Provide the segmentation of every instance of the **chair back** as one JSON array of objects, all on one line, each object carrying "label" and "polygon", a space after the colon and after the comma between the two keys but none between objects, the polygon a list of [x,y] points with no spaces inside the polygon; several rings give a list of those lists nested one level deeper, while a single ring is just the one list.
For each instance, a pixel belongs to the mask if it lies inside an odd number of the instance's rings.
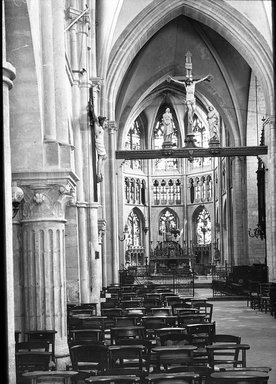
[{"label": "chair back", "polygon": [[104,331],[101,329],[96,329],[92,328],[94,329],[81,329],[71,330],[69,340],[72,341],[88,341],[91,343],[101,343],[104,339]]},{"label": "chair back", "polygon": [[147,378],[149,384],[153,383],[156,384],[171,384],[169,383],[178,384],[194,384],[195,380],[199,379],[199,375],[193,372],[179,372],[177,373],[166,373],[150,374]]},{"label": "chair back", "polygon": [[127,326],[125,327],[115,327],[110,329],[111,346],[112,345],[121,345],[123,344],[125,340],[132,339],[138,342],[139,340],[144,339],[145,339],[146,335],[146,332],[145,327],[141,326]]},{"label": "chair back", "polygon": [[15,351],[17,352],[24,351],[40,351],[49,352],[49,342],[44,340],[34,340],[32,341],[20,342],[16,343],[15,347]]},{"label": "chair back", "polygon": [[213,369],[218,366],[222,365],[225,366],[229,365],[234,368],[239,366],[246,367],[246,351],[251,347],[247,344],[214,344],[212,345],[207,345],[206,347],[208,356],[208,360],[209,366]]},{"label": "chair back", "polygon": [[115,327],[119,327],[122,326],[122,327],[129,326],[136,326],[138,321],[138,318],[133,316],[122,316],[118,317],[114,317],[114,321]]},{"label": "chair back", "polygon": [[99,373],[104,371],[107,369],[108,355],[108,351],[107,346],[98,344],[90,344],[86,345],[75,345],[70,348],[70,353],[73,371],[78,371],[87,370],[89,371],[94,369]]},{"label": "chair back", "polygon": [[108,347],[109,357],[109,369],[133,369],[135,373],[142,373],[143,369],[147,363],[143,358],[143,353],[145,350],[145,346],[139,344],[135,345],[129,344],[131,345],[114,345]]},{"label": "chair back", "polygon": [[127,375],[121,374],[123,375],[114,375],[102,376],[98,376],[92,377],[85,379],[85,383],[102,384],[100,383],[111,384],[129,384],[140,383],[140,378],[134,375]]},{"label": "chair back", "polygon": [[198,309],[198,312],[205,315],[205,319],[207,322],[211,322],[212,321],[213,309],[213,305],[214,304],[203,301],[204,302],[194,302],[192,303],[192,307]]},{"label": "chair back", "polygon": [[264,372],[256,371],[248,371],[244,370],[246,371],[232,371],[216,372],[211,374],[210,377],[210,383],[213,384],[219,384],[223,383],[228,384],[264,384],[268,383],[269,377],[268,373]]},{"label": "chair back", "polygon": [[191,314],[184,314],[180,313],[182,314],[178,314],[177,318],[178,320],[178,325],[182,327],[185,326],[189,324],[195,324],[204,323],[205,317],[205,316],[206,315],[197,313]]},{"label": "chair back", "polygon": [[165,307],[157,308],[159,307],[150,308],[149,311],[149,315],[154,316],[171,316],[172,314],[172,310],[171,306],[167,306],[169,307]]},{"label": "chair back", "polygon": [[187,332],[192,338],[192,344],[197,346],[200,347],[204,347],[209,344],[210,344],[214,334],[216,333],[216,324],[217,323],[213,322],[212,323],[192,324],[190,324],[186,325]]},{"label": "chair back", "polygon": [[28,351],[20,352],[16,352],[15,354],[16,370],[17,384],[24,383],[27,381],[22,376],[24,372],[39,371],[48,371],[51,358],[51,352]]},{"label": "chair back", "polygon": [[187,334],[183,333],[166,333],[160,335],[160,343],[162,346],[166,346],[179,345],[191,344],[192,340],[191,336]]}]

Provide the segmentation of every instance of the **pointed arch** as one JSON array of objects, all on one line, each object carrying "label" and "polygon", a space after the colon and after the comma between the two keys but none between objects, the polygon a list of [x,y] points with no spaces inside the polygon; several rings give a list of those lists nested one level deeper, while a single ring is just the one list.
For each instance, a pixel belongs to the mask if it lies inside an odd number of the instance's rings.
[{"label": "pointed arch", "polygon": [[196,20],[208,26],[225,38],[245,59],[261,81],[262,87],[266,92],[265,96],[267,113],[271,114],[274,108],[272,96],[274,87],[273,80],[273,59],[271,50],[264,38],[247,18],[228,4],[224,2],[222,3],[212,0],[208,3],[196,2],[192,0],[159,0],[152,3],[143,9],[132,22],[132,28],[126,28],[114,45],[110,55],[109,65],[107,71],[106,91],[109,102],[109,108],[108,113],[111,119],[115,119],[115,109],[116,97],[125,72],[138,52],[155,33],[170,21],[180,15],[184,15]]}]

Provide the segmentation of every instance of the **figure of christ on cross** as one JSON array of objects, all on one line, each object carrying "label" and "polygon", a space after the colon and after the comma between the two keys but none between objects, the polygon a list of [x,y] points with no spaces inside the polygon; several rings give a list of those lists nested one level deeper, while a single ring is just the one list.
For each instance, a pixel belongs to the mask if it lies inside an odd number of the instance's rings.
[{"label": "figure of christ on cross", "polygon": [[195,112],[196,107],[195,94],[195,85],[203,81],[210,81],[214,78],[213,77],[212,75],[208,75],[198,80],[193,80],[191,76],[182,81],[175,79],[170,76],[169,75],[167,80],[168,82],[172,81],[178,84],[180,84],[184,86],[186,91],[186,104],[188,111],[188,133],[192,133],[193,121],[193,116]]}]

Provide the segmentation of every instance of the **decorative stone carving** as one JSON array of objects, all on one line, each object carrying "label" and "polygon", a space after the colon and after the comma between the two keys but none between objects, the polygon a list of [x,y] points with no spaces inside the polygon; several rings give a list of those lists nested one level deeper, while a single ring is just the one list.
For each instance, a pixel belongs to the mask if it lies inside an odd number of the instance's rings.
[{"label": "decorative stone carving", "polygon": [[99,219],[98,222],[98,243],[101,244],[102,244],[104,233],[105,235],[106,229],[106,220],[104,219]]},{"label": "decorative stone carving", "polygon": [[42,193],[35,193],[33,199],[36,204],[42,204],[45,199],[45,195]]},{"label": "decorative stone carving", "polygon": [[45,219],[46,218],[50,220],[57,219],[64,220],[65,211],[65,207],[68,202],[72,200],[74,195],[75,189],[73,185],[69,181],[67,184],[63,185],[58,184],[54,185],[49,185],[41,186],[37,187],[29,185],[24,187],[25,202],[23,208],[23,220],[40,220],[41,218]]}]

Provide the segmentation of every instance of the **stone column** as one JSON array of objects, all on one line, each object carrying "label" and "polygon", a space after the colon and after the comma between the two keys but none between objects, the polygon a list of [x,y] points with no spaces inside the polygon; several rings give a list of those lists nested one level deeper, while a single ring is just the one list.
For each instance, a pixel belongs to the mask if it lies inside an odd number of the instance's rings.
[{"label": "stone column", "polygon": [[269,272],[269,281],[274,282],[276,281],[276,212],[276,138],[275,117],[269,117],[264,121],[265,142],[268,146],[268,159],[263,159],[264,163],[266,166],[266,230],[267,254],[267,261]]},{"label": "stone column", "polygon": [[111,257],[111,278],[113,284],[119,284],[119,260],[118,233],[117,220],[118,216],[117,207],[117,197],[116,193],[117,189],[116,180],[115,155],[115,133],[116,123],[113,121],[109,121],[109,150],[108,154],[109,172],[109,180],[108,180],[110,195],[110,211],[111,215],[110,220],[110,228],[111,250],[111,254],[107,256]]},{"label": "stone column", "polygon": [[22,227],[22,270],[24,293],[25,331],[32,330],[55,330],[57,365],[57,369],[63,368],[68,361],[61,359],[68,356],[67,331],[66,288],[65,257],[65,207],[68,201],[72,199],[74,193],[76,178],[72,173],[67,176],[59,172],[60,178],[55,178],[51,175],[42,175],[38,178],[31,180],[28,175],[20,175],[22,178],[21,185],[24,191],[24,204],[21,223]]},{"label": "stone column", "polygon": [[89,231],[90,235],[89,244],[89,251],[91,266],[91,285],[92,289],[91,294],[91,302],[100,304],[100,293],[102,286],[102,269],[100,255],[100,251],[98,235],[98,211],[99,203],[90,203],[88,216],[89,224]]},{"label": "stone column", "polygon": [[100,256],[102,267],[102,287],[106,287],[107,286],[106,267],[105,246],[105,240],[106,224],[106,220],[104,219],[98,219],[98,232],[99,244]]},{"label": "stone column", "polygon": [[12,220],[12,207],[11,184],[11,174],[10,119],[9,92],[13,85],[13,81],[15,78],[15,69],[10,63],[6,61],[5,38],[6,34],[5,25],[5,8],[3,0],[2,5],[2,77],[3,85],[2,89],[3,105],[3,124],[2,128],[3,132],[2,136],[3,140],[2,155],[4,160],[2,170],[4,183],[2,187],[4,192],[2,203],[4,217],[2,223],[4,223],[3,231],[6,235],[2,239],[3,244],[1,250],[5,252],[2,257],[6,257],[1,266],[5,268],[1,276],[5,279],[1,286],[7,288],[3,296],[3,304],[5,305],[2,309],[3,317],[7,332],[6,337],[6,343],[7,349],[4,353],[8,366],[8,373],[7,378],[9,383],[16,383],[14,347],[15,340],[14,337],[14,290],[13,267],[13,253]]},{"label": "stone column", "polygon": [[248,264],[248,257],[246,245],[247,243],[247,232],[248,232],[246,224],[247,224],[245,208],[245,186],[244,161],[244,157],[235,157],[234,161],[233,184],[233,233],[234,251],[234,255],[235,265],[243,265]]},{"label": "stone column", "polygon": [[[53,39],[54,61],[55,96],[56,121],[57,129],[57,141],[63,144],[68,144],[69,140],[68,121],[69,117],[68,112],[68,105],[66,92],[69,86],[69,82],[65,71],[66,65],[65,56],[64,11],[64,2],[52,0],[52,13],[54,34],[59,37]],[[70,147],[62,145],[60,149],[61,153],[61,161],[69,162],[68,157],[70,158]],[[62,166],[66,167],[67,166],[62,163]]]},{"label": "stone column", "polygon": [[48,141],[52,141],[56,140],[56,125],[55,102],[54,58],[53,55],[53,31],[52,8],[52,0],[46,0],[41,2],[41,20],[40,18],[41,25],[42,47],[41,46],[42,64],[43,77],[44,97],[44,104],[43,102],[44,118],[43,120],[44,124],[44,138]]}]

